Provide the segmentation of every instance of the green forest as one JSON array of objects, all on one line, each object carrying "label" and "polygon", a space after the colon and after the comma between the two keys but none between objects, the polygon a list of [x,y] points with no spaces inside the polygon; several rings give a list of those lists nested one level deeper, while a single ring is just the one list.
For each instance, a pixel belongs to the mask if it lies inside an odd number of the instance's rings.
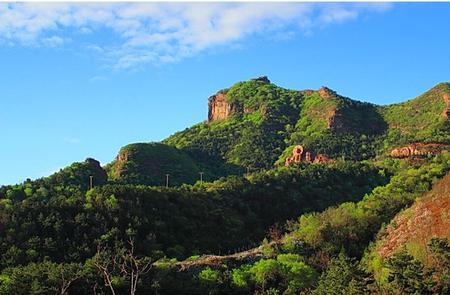
[{"label": "green forest", "polygon": [[[177,133],[159,143],[135,143],[124,146],[113,161],[103,166],[93,158],[75,163],[47,177],[0,187],[0,294],[450,294],[450,236],[447,231],[422,241],[421,247],[410,243],[392,249],[389,255],[380,254],[380,246],[389,247],[389,233],[399,227],[398,220],[407,220],[413,215],[408,209],[424,196],[431,195],[440,203],[450,196],[447,185],[450,168],[450,121],[443,114],[446,106],[442,96],[450,92],[450,83],[442,83],[415,98],[400,104],[378,106],[344,97],[327,88],[300,91],[280,88],[264,77],[241,82],[217,92],[226,96],[227,118],[202,122]],[[323,162],[301,161],[285,165],[297,144],[316,155],[324,155],[328,160]],[[414,151],[404,157],[392,157],[392,149],[408,146],[419,148],[426,145],[440,146],[432,152]],[[450,208],[442,207],[440,212],[444,225],[450,214]]]}]

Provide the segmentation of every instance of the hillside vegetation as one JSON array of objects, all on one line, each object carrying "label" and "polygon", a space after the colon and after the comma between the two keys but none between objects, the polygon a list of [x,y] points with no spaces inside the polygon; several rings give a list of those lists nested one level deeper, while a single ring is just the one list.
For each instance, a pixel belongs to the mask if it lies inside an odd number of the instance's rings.
[{"label": "hillside vegetation", "polygon": [[450,107],[448,99],[448,95],[450,95],[450,83],[441,83],[414,99],[402,103],[390,105],[384,107],[380,107],[380,111],[389,127],[389,131],[387,137],[387,142],[392,145],[404,144],[411,142],[450,142],[449,118],[444,115],[444,111]]},{"label": "hillside vegetation", "polygon": [[[400,104],[379,106],[346,98],[325,87],[315,90],[289,90],[271,83],[266,76],[237,83],[212,95],[208,101],[208,120],[176,133],[159,143],[133,143],[122,148],[115,159],[103,167],[94,158],[71,165],[48,177],[0,187],[0,294],[304,294],[450,294],[449,196],[450,144],[449,110],[450,83],[442,83],[416,98]],[[294,147],[326,160],[313,161],[300,157],[294,162]]]}]

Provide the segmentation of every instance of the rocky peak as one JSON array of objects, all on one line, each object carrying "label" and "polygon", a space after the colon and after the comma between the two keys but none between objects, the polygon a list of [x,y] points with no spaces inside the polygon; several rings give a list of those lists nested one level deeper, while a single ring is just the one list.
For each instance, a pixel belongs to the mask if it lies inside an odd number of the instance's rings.
[{"label": "rocky peak", "polygon": [[317,92],[322,98],[326,98],[327,99],[333,97],[337,95],[337,93],[329,88],[324,86],[322,86]]},{"label": "rocky peak", "polygon": [[269,84],[270,82],[270,81],[267,76],[261,76],[256,78],[250,79],[253,81],[257,81]]}]

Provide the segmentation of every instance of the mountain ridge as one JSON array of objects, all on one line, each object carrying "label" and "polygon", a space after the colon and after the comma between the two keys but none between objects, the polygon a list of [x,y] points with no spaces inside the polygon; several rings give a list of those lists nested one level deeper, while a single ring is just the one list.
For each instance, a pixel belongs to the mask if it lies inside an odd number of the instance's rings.
[{"label": "mountain ridge", "polygon": [[[387,154],[396,147],[417,142],[427,142],[450,143],[450,124],[446,115],[449,102],[444,99],[450,95],[450,83],[441,83],[418,96],[403,103],[381,106],[371,103],[354,100],[340,95],[335,91],[325,86],[317,90],[293,90],[280,87],[272,83],[266,75],[257,78],[239,82],[217,92],[208,98],[208,115],[206,120],[166,138],[161,143],[175,148],[184,153],[194,161],[196,165],[212,179],[225,175],[241,173],[247,170],[270,169],[277,165],[283,165],[295,146],[300,145],[315,154],[321,154],[331,159],[343,158],[354,160],[372,159]],[[155,179],[143,184],[155,183]]]}]

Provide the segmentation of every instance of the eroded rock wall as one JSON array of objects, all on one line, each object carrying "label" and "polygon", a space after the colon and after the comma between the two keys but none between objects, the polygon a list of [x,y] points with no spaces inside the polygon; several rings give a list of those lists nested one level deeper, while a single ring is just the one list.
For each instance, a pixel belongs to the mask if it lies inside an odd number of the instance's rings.
[{"label": "eroded rock wall", "polygon": [[220,92],[215,95],[211,96],[208,100],[208,122],[209,122],[226,119],[227,118],[232,114],[232,105],[227,102],[225,93]]},{"label": "eroded rock wall", "polygon": [[287,167],[291,165],[291,164],[304,162],[305,163],[324,163],[332,161],[332,160],[325,155],[321,154],[317,154],[313,152],[309,151],[305,151],[304,147],[300,145],[298,145],[294,147],[292,154],[290,157],[286,158],[285,162],[285,166]]},{"label": "eroded rock wall", "polygon": [[450,147],[448,144],[430,143],[414,143],[406,146],[400,147],[394,149],[390,152],[390,156],[394,158],[402,158],[417,157],[421,157],[429,155],[434,155],[438,154],[444,150],[450,149]]}]

